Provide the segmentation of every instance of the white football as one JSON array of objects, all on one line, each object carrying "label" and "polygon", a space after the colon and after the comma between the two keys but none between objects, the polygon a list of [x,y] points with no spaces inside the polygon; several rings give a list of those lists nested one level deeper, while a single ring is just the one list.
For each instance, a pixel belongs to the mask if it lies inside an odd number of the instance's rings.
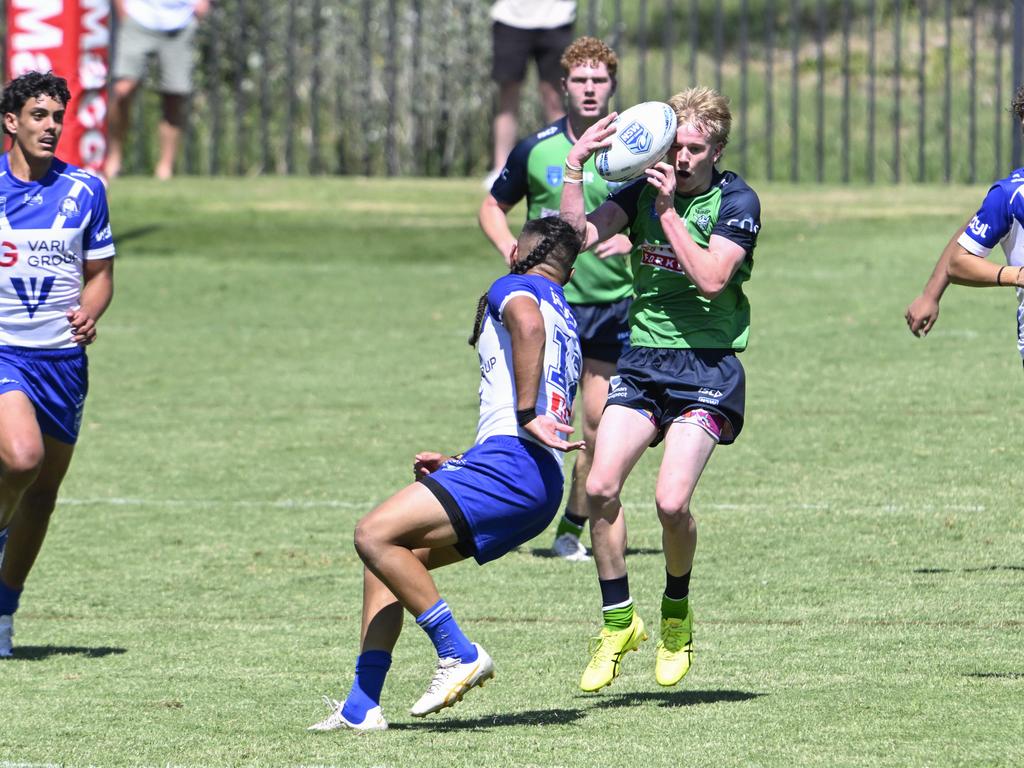
[{"label": "white football", "polygon": [[677,118],[673,109],[666,103],[651,101],[636,105],[620,113],[612,125],[617,128],[610,147],[599,149],[595,156],[595,162],[598,173],[608,181],[621,182],[640,176],[643,171],[662,159],[674,141],[677,129]]}]

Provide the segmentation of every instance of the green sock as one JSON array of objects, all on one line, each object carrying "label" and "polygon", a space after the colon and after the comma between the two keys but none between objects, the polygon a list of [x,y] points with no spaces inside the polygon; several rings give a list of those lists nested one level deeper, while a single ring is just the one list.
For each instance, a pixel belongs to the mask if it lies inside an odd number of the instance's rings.
[{"label": "green sock", "polygon": [[556,538],[566,533],[570,533],[579,538],[584,529],[584,525],[578,525],[572,521],[565,515],[563,515],[560,520],[556,532]]},{"label": "green sock", "polygon": [[670,618],[685,619],[688,611],[688,598],[673,599],[663,595],[661,606],[661,612],[662,618]]},{"label": "green sock", "polygon": [[634,605],[631,600],[628,605],[603,610],[604,627],[611,631],[620,631],[628,628],[633,621],[634,613]]}]

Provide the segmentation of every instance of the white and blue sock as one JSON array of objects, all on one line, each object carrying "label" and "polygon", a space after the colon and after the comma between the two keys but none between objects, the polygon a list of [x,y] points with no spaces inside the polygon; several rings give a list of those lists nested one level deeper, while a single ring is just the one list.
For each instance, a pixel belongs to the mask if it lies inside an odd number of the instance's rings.
[{"label": "white and blue sock", "polygon": [[359,724],[364,721],[369,710],[379,706],[382,689],[393,659],[389,652],[380,650],[370,650],[364,652],[357,657],[355,669],[355,678],[345,701],[342,711],[343,716],[351,723]]},{"label": "white and blue sock", "polygon": [[476,648],[468,639],[461,630],[453,617],[448,604],[441,598],[437,603],[416,618],[417,624],[425,631],[435,647],[440,658],[456,658],[463,662],[471,662],[476,660],[478,656]]}]

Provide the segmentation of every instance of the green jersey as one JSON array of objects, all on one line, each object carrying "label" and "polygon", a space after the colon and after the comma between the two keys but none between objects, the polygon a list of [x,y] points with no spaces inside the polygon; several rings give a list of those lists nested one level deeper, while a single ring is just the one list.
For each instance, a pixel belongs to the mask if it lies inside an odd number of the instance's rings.
[{"label": "green jersey", "polygon": [[[539,132],[524,139],[514,148],[501,174],[492,187],[491,193],[499,203],[512,206],[526,196],[528,206],[527,215],[529,219],[558,215],[560,207],[564,164],[572,145],[568,135],[568,117],[563,117]],[[570,304],[608,304],[630,297],[632,290],[632,279],[628,263],[623,257],[614,256],[602,261],[591,250],[580,254],[576,261],[574,277],[563,289]],[[593,158],[589,158],[584,168],[584,190],[586,211],[590,212],[603,203],[614,186],[597,174]]]},{"label": "green jersey", "polygon": [[655,210],[656,191],[645,179],[636,182],[609,197],[628,215],[633,251],[631,256],[634,279],[634,298],[630,313],[631,345],[645,347],[744,350],[747,345],[750,322],[750,306],[741,286],[751,275],[753,254],[760,225],[760,203],[754,191],[735,173],[715,170],[710,189],[695,197],[675,196],[675,208],[696,243],[706,249],[712,235],[720,235],[742,246],[746,252],[745,258],[724,290],[712,300],[702,296],[676,259]]}]

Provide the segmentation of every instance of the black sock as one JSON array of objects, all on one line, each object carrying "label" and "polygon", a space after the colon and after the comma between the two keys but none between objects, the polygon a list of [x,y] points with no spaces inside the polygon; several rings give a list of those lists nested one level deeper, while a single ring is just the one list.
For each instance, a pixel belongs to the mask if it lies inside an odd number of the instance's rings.
[{"label": "black sock", "polygon": [[664,595],[671,600],[679,600],[688,597],[690,576],[693,569],[682,576],[674,576],[666,571],[666,585]]}]

